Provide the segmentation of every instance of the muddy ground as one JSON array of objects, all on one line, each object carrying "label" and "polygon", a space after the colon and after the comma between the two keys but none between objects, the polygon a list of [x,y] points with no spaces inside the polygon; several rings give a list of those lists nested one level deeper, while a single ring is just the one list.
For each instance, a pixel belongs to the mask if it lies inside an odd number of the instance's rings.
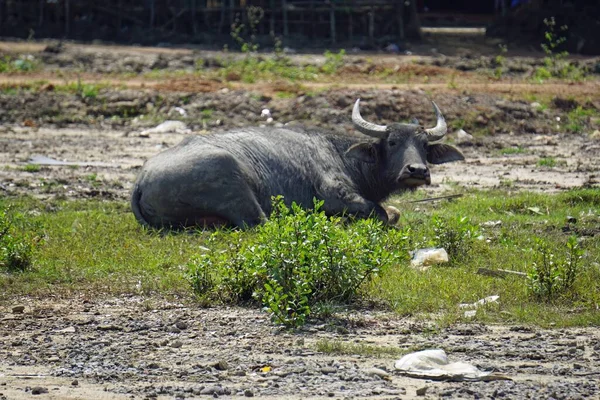
[{"label": "muddy ground", "polygon": [[[0,305],[0,399],[22,399],[39,393],[40,398],[71,399],[165,398],[253,396],[267,398],[532,398],[576,399],[599,398],[600,337],[596,329],[547,330],[520,326],[457,325],[439,330],[433,322],[414,321],[368,309],[344,314],[327,321],[317,321],[297,333],[286,332],[272,325],[261,311],[237,308],[200,309],[193,304],[154,298],[95,299],[74,297],[69,299],[11,299]],[[435,123],[428,99],[433,98],[443,110],[453,133],[448,138],[463,150],[467,161],[432,167],[432,185],[423,189],[427,194],[496,188],[553,192],[571,188],[600,186],[599,82],[536,84],[525,82],[487,82],[451,62],[427,73],[456,71],[460,79],[453,85],[433,81],[401,84],[370,84],[367,76],[352,85],[318,83],[295,85],[278,82],[253,84],[187,78],[159,80],[137,76],[125,81],[117,76],[120,87],[106,87],[92,97],[54,90],[62,78],[51,71],[68,69],[88,59],[86,79],[106,79],[100,66],[125,65],[122,51],[148,69],[160,67],[151,63],[167,58],[166,69],[180,69],[178,50],[120,48],[112,51],[90,48],[55,55],[44,71],[27,75],[0,75],[1,83],[14,88],[0,93],[0,192],[2,196],[32,195],[40,198],[95,199],[126,201],[137,171],[148,157],[179,142],[187,135],[242,126],[266,124],[260,112],[268,107],[276,124],[297,123],[316,125],[342,132],[352,132],[350,118],[352,102],[361,97],[363,117],[379,124],[416,118],[426,125]],[[321,339],[407,350],[446,348],[452,360],[466,361],[486,370],[496,370],[513,380],[486,382],[437,382],[403,377],[393,371],[394,356],[322,354],[315,349]],[[170,118],[182,121],[192,132],[142,132]],[[78,165],[30,165],[37,155]],[[570,115],[579,106],[594,111],[571,125]],[[46,80],[36,91],[18,88],[37,79]],[[423,58],[423,63],[432,64],[440,57]],[[473,137],[454,133],[461,127]],[[474,59],[457,56],[457,63]],[[591,58],[581,63],[596,66]],[[416,390],[425,388],[423,397]]]}]

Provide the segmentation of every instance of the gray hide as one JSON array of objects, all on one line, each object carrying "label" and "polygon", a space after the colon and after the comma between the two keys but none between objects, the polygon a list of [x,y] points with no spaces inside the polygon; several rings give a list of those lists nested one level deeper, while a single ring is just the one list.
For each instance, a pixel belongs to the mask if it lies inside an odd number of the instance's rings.
[{"label": "gray hide", "polygon": [[353,121],[358,130],[366,135],[340,135],[318,129],[298,127],[270,128],[241,128],[226,132],[189,137],[176,146],[165,151],[148,160],[139,175],[132,194],[132,209],[137,219],[143,224],[158,228],[225,225],[241,227],[254,226],[271,214],[271,196],[283,195],[286,203],[295,202],[306,208],[313,207],[313,198],[324,200],[324,210],[329,215],[345,213],[363,218],[373,215],[387,222],[389,213],[379,204],[391,194],[412,189],[431,182],[427,162],[436,164],[465,159],[459,151],[451,146],[432,142],[441,138],[445,132],[445,121],[434,103],[438,119],[437,127],[429,130],[414,124],[375,125],[361,119],[357,101],[353,115]]}]

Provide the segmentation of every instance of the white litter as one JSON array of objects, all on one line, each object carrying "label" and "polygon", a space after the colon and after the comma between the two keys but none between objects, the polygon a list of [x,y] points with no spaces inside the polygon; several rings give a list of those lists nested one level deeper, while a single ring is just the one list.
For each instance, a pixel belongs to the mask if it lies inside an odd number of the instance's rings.
[{"label": "white litter", "polygon": [[492,295],[479,300],[473,303],[465,303],[459,304],[459,309],[468,309],[464,313],[464,317],[469,319],[476,317],[477,309],[488,304],[498,304],[499,295]]},{"label": "white litter", "polygon": [[164,122],[153,128],[148,129],[143,131],[138,134],[142,137],[147,137],[151,134],[162,133],[190,133],[191,131],[183,121],[168,120]]},{"label": "white litter", "polygon": [[436,264],[444,263],[449,261],[448,254],[444,248],[428,248],[424,249],[421,249],[411,252],[412,257],[411,262],[411,266],[415,268],[419,268],[423,270],[427,269],[430,266]]},{"label": "white litter", "polygon": [[475,366],[462,362],[458,362],[450,363],[444,350],[438,349],[431,349],[417,352],[405,355],[399,360],[395,362],[395,369],[408,376],[416,378],[439,380],[461,381],[470,380],[474,381],[483,380],[511,380],[508,377],[490,372],[480,370]]},{"label": "white litter", "polygon": [[264,118],[269,118],[271,117],[271,113],[269,109],[263,109],[261,113],[261,117]]}]

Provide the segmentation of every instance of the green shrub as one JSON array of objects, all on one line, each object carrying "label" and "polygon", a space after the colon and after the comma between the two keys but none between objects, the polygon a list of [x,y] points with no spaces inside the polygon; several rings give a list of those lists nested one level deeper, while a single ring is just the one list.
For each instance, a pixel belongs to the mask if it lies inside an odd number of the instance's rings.
[{"label": "green shrub", "polygon": [[547,243],[540,239],[536,239],[536,260],[528,272],[528,287],[531,294],[536,298],[550,301],[572,290],[576,280],[581,271],[581,267],[580,262],[582,258],[583,252],[580,248],[576,236],[570,236],[566,244],[567,251],[565,257],[561,259],[556,257]]},{"label": "green shrub", "polygon": [[[211,298],[231,303],[258,302],[270,313],[274,322],[290,327],[303,325],[317,305],[326,302],[349,303],[360,294],[361,285],[397,261],[403,253],[404,236],[402,232],[385,226],[381,221],[374,219],[358,220],[345,225],[340,217],[327,217],[321,208],[323,203],[315,201],[314,210],[305,210],[295,204],[288,208],[280,197],[273,202],[274,211],[270,219],[250,232],[216,232],[209,240],[210,251],[195,257],[188,265],[192,285],[197,294],[204,299]],[[227,240],[225,249],[215,247]]]},{"label": "green shrub", "polygon": [[446,250],[451,261],[458,261],[463,259],[468,255],[469,251],[473,245],[474,241],[480,234],[479,229],[474,225],[472,225],[467,217],[463,217],[449,218],[445,219],[435,215],[432,220],[434,235],[434,245],[437,247],[442,247]]},{"label": "green shrub", "polygon": [[22,225],[23,221],[14,215],[10,214],[8,210],[0,209],[0,269],[12,272],[24,271],[31,266],[33,250],[40,238],[37,234],[25,233],[22,226],[18,229],[14,227],[18,223]]},{"label": "green shrub", "polygon": [[324,54],[326,60],[321,69],[322,72],[329,75],[334,74],[344,65],[344,61],[346,53],[344,49],[341,49],[338,53],[334,53],[328,50]]}]

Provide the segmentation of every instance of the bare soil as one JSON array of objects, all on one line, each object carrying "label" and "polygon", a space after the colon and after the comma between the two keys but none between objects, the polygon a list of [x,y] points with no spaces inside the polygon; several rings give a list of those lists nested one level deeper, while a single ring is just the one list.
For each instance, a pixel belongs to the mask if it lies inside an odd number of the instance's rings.
[{"label": "bare soil", "polygon": [[[74,399],[167,398],[253,396],[265,398],[417,398],[417,389],[426,388],[425,398],[533,398],[576,399],[599,398],[600,338],[597,329],[570,329],[550,330],[517,326],[459,325],[437,330],[434,324],[368,310],[343,313],[327,321],[317,321],[295,334],[273,326],[264,312],[239,308],[202,309],[193,304],[156,298],[74,298],[11,299],[0,305],[0,399],[25,399],[41,390],[41,398]],[[459,78],[453,86],[440,81],[369,85],[368,71],[351,72],[357,81],[351,86],[338,77],[328,83],[270,83],[248,84],[184,78],[150,79],[139,76],[126,80],[105,73],[150,68],[161,56],[168,57],[167,71],[195,62],[192,50],[76,46],[63,54],[48,57],[50,67],[37,74],[0,75],[0,85],[17,87],[16,92],[0,94],[0,192],[4,196],[31,195],[42,198],[91,198],[126,201],[137,171],[148,157],[181,141],[187,133],[139,133],[167,119],[183,120],[196,134],[233,127],[265,124],[260,110],[270,108],[276,123],[300,122],[351,133],[350,108],[357,97],[363,100],[363,116],[379,124],[417,117],[426,126],[434,123],[429,97],[439,103],[453,131],[461,127],[475,137],[448,136],[465,152],[466,162],[434,166],[432,185],[422,190],[432,194],[471,188],[553,192],[578,187],[600,186],[600,123],[594,116],[579,119],[576,133],[569,126],[569,113],[578,106],[599,111],[598,82],[593,80],[578,84],[555,83],[548,85],[481,79],[481,75],[454,69],[473,58],[457,56],[455,64],[431,67],[439,57],[415,59],[442,76],[452,69]],[[316,343],[323,339],[403,349],[445,348],[453,360],[469,362],[485,370],[496,370],[511,377],[511,381],[477,382],[435,382],[404,377],[393,371],[393,356],[323,354],[316,351]],[[109,81],[120,86],[102,89],[94,98],[57,91],[52,86],[64,83],[55,71],[71,71],[78,62],[89,66],[82,81]],[[36,155],[81,165],[26,167]],[[0,43],[0,51],[27,45],[26,52],[41,52],[45,45]],[[44,79],[45,88],[34,91],[18,89],[22,84]],[[549,107],[536,106],[534,96],[548,101]],[[397,57],[383,56],[380,61],[395,63]],[[18,305],[25,306],[23,314],[11,310]],[[386,371],[389,375],[378,376],[373,367]],[[515,65],[539,62],[516,59]],[[139,64],[121,62],[126,58],[139,60]]]},{"label": "bare soil", "polygon": [[[219,397],[254,396],[264,398],[418,398],[417,389],[427,388],[425,398],[492,398],[579,399],[596,398],[600,393],[598,386],[599,336],[597,329],[572,329],[548,330],[519,326],[457,325],[443,330],[432,330],[432,325],[367,310],[343,314],[334,319],[315,323],[294,334],[273,326],[264,313],[257,310],[234,308],[198,309],[195,305],[156,299],[133,298],[112,299],[19,299],[0,308],[2,323],[0,330],[0,397],[11,399],[29,399],[33,390],[47,389],[40,397],[55,399],[89,399]],[[324,354],[316,351],[317,341],[337,341],[352,345],[360,344],[410,351],[428,348],[444,348],[450,355],[451,360],[468,362],[482,369],[499,371],[512,380],[485,382],[439,382],[405,377],[394,371],[395,356]],[[25,304],[24,313],[11,313],[10,307]]]}]

